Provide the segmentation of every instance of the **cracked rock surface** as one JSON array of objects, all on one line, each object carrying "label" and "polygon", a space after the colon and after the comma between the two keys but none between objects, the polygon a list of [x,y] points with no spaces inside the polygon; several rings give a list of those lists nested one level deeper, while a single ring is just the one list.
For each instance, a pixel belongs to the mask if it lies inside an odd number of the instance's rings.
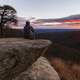
[{"label": "cracked rock surface", "polygon": [[46,52],[49,46],[50,44],[51,46],[51,41],[47,40],[41,40],[43,39],[39,40],[31,40],[15,38],[3,38],[5,39],[0,39],[0,80],[11,80],[18,76],[19,74],[27,70],[40,56]]}]

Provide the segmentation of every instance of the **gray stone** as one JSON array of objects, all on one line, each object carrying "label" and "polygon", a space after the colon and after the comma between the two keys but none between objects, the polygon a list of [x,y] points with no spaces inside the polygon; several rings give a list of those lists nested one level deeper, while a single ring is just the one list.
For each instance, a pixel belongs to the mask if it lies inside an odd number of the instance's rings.
[{"label": "gray stone", "polygon": [[50,64],[46,58],[42,57],[40,57],[28,70],[22,73],[17,77],[14,79],[12,80],[60,80],[60,79],[56,71],[55,70]]},{"label": "gray stone", "polygon": [[30,66],[43,54],[44,54],[48,47],[51,43],[49,40],[34,40],[20,39],[9,38],[5,39],[0,39],[0,80],[11,80],[17,76],[21,73],[29,68],[29,66]]}]

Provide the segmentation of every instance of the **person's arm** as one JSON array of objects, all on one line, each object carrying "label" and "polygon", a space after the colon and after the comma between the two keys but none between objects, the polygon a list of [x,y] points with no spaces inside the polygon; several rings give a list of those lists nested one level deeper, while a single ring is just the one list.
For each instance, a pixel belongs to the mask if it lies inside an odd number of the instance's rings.
[{"label": "person's arm", "polygon": [[35,32],[32,26],[30,26],[32,32]]}]

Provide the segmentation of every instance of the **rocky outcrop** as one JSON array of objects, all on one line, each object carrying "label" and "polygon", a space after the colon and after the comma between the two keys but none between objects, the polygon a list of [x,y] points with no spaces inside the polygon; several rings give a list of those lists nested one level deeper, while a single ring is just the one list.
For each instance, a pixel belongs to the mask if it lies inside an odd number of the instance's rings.
[{"label": "rocky outcrop", "polygon": [[19,39],[10,38],[6,39],[0,39],[0,80],[11,80],[13,79],[21,73],[27,70],[29,67],[30,66],[42,55],[43,55],[48,48],[51,43],[49,40],[35,40]]},{"label": "rocky outcrop", "polygon": [[42,57],[40,57],[28,70],[22,73],[17,77],[14,79],[12,80],[60,80],[60,79],[57,73],[54,69],[50,64],[48,60],[46,58]]}]

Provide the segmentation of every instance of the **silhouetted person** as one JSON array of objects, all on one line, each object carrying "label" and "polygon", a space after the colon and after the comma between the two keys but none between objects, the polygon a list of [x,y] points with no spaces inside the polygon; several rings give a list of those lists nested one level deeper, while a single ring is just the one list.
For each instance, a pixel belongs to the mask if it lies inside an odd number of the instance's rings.
[{"label": "silhouetted person", "polygon": [[24,27],[24,38],[29,39],[34,39],[34,35],[32,34],[34,34],[34,30],[32,26],[31,26],[29,21],[26,21],[26,23]]}]

